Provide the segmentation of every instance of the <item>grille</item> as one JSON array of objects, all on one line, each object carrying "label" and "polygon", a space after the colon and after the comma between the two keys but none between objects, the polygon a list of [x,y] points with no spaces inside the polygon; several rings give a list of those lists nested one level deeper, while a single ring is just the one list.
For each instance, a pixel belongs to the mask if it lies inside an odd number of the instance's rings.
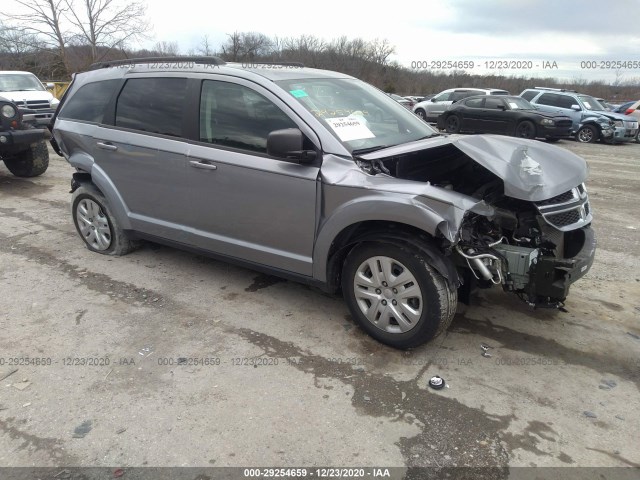
[{"label": "grille", "polygon": [[539,202],[537,202],[537,205],[540,206],[553,205],[568,202],[575,199],[573,192],[571,190],[556,196],[550,199]]},{"label": "grille", "polygon": [[581,218],[578,210],[571,210],[565,212],[549,215],[546,217],[549,222],[558,227],[564,227],[580,222]]},{"label": "grille", "polygon": [[36,110],[43,109],[47,109],[51,108],[49,102],[45,101],[27,101],[26,104],[27,108],[33,109]]},{"label": "grille", "polygon": [[536,206],[546,223],[552,227],[563,232],[569,231],[580,227],[589,224],[592,219],[588,196],[583,184],[581,184],[571,190],[544,201],[536,202]]}]

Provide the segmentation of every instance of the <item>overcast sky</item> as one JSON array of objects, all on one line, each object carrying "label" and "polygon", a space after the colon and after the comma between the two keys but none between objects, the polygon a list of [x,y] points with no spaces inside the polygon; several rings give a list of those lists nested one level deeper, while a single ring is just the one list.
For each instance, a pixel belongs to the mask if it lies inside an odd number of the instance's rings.
[{"label": "overcast sky", "polygon": [[[196,47],[206,33],[214,47],[224,42],[228,33],[253,31],[280,37],[308,34],[329,40],[340,36],[388,39],[396,48],[395,60],[408,67],[415,61],[471,60],[483,67],[485,61],[510,59],[533,61],[535,74],[573,79],[616,79],[616,70],[580,68],[580,61],[640,61],[640,0],[434,0],[383,2],[377,3],[340,0],[318,0],[311,2],[299,2],[272,0],[242,0],[233,2],[217,2],[201,0],[147,0],[149,18],[154,27],[151,45],[157,41],[176,41],[184,53]],[[640,83],[640,69],[622,69],[617,72],[622,81],[635,79]],[[494,73],[521,75],[532,73],[526,70],[502,70]],[[558,70],[541,70],[543,62],[557,62]],[[476,67],[476,73],[485,73],[481,68]],[[4,6],[13,0],[1,0]]]}]

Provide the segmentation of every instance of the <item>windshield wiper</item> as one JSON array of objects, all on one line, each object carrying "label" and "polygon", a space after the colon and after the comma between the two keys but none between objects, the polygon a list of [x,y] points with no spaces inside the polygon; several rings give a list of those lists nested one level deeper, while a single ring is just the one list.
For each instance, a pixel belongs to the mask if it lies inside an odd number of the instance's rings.
[{"label": "windshield wiper", "polygon": [[352,155],[357,155],[369,153],[384,149],[390,147],[389,145],[381,145],[383,146],[378,146],[359,149],[356,149],[352,151]]}]

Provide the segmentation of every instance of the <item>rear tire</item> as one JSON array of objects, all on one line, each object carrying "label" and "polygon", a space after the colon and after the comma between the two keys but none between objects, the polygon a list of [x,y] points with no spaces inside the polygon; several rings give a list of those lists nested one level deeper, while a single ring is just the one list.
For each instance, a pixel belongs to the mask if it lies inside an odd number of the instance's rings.
[{"label": "rear tire", "polygon": [[445,129],[448,133],[455,134],[459,133],[461,129],[461,118],[457,115],[453,114],[448,116],[445,120]]},{"label": "rear tire", "polygon": [[85,183],[75,190],[72,197],[72,215],[74,224],[78,233],[88,249],[101,254],[119,256],[124,255],[139,247],[140,242],[131,239],[129,235],[121,228],[116,218],[113,214],[104,195],[92,184]]},{"label": "rear tire", "polygon": [[5,164],[8,170],[14,175],[18,177],[33,177],[41,175],[47,170],[49,163],[49,155],[46,142],[43,140],[29,145],[29,149],[12,157],[4,159]]},{"label": "rear tire", "polygon": [[421,109],[417,109],[415,112],[415,114],[421,118],[422,120],[426,122],[427,120],[426,114],[425,110]]},{"label": "rear tire", "polygon": [[416,347],[438,336],[448,328],[454,316],[457,304],[457,289],[451,288],[446,279],[431,266],[427,257],[417,249],[399,244],[371,241],[359,244],[347,256],[343,265],[342,280],[342,290],[347,304],[353,317],[362,329],[375,339],[394,348],[405,349]]}]

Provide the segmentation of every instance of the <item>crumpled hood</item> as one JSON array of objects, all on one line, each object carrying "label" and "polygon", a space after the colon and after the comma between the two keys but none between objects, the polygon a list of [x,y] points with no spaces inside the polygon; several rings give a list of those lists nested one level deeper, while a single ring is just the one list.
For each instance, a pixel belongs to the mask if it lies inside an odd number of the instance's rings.
[{"label": "crumpled hood", "polygon": [[530,201],[539,201],[551,198],[567,191],[585,181],[588,175],[588,168],[585,160],[569,151],[543,142],[495,135],[449,135],[403,144],[359,156],[364,160],[377,160],[437,147],[448,144],[452,144],[468,156],[503,180],[505,196]]},{"label": "crumpled hood", "polygon": [[628,115],[623,114],[621,113],[605,111],[600,111],[596,112],[591,112],[593,113],[597,113],[602,116],[606,117],[612,120],[634,121],[638,121],[635,117]]}]

